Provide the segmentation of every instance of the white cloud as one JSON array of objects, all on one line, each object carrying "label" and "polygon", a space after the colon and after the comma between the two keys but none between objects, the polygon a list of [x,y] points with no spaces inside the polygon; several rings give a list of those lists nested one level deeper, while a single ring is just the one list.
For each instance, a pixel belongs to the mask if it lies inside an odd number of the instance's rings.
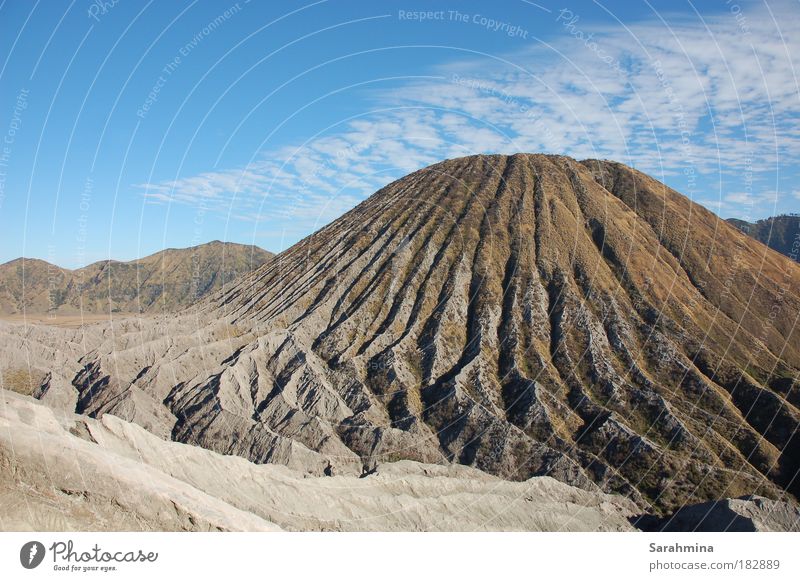
[{"label": "white cloud", "polygon": [[[745,23],[726,12],[711,18],[666,18],[670,27],[657,19],[624,27],[597,29],[576,21],[571,30],[554,21],[559,36],[551,45],[534,47],[505,57],[509,64],[488,58],[452,63],[437,68],[438,80],[417,81],[371,94],[376,108],[299,147],[264,152],[246,168],[212,172],[146,186],[146,195],[151,202],[204,203],[230,212],[236,218],[258,221],[258,232],[270,227],[287,232],[307,234],[352,206],[390,180],[443,158],[486,152],[543,151],[585,157],[615,158],[661,178],[672,177],[676,186],[718,212],[741,213],[741,207],[775,208],[776,195],[759,193],[753,186],[752,176],[788,166],[795,169],[800,151],[800,91],[790,55],[800,54],[800,21],[792,15],[797,7],[789,3],[772,6],[776,21],[758,4],[742,4]],[[682,172],[689,166],[698,172],[725,177],[718,192],[694,192],[681,187]],[[584,41],[593,32],[593,44]]]}]

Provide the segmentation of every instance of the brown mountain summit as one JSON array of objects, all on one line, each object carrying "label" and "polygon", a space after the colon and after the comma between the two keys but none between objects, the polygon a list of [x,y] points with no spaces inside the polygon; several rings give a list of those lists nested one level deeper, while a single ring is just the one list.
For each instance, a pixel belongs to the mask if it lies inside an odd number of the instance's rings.
[{"label": "brown mountain summit", "polygon": [[237,276],[261,266],[273,254],[255,246],[215,241],[184,249],[167,249],[137,260],[126,262],[108,260],[97,262],[76,270],[68,270],[38,259],[19,259],[0,265],[0,313],[61,314],[124,312],[134,313],[173,311],[184,307],[229,283]]},{"label": "brown mountain summit", "polygon": [[[77,411],[94,415],[110,412],[165,436],[259,462],[280,462],[316,473],[357,472],[378,462],[409,459],[432,463],[461,463],[517,481],[545,473],[575,485],[627,494],[642,507],[664,512],[687,503],[756,493],[775,498],[798,492],[800,400],[796,385],[800,363],[800,265],[754,241],[708,211],[650,177],[615,162],[520,154],[512,156],[474,156],[441,162],[392,183],[331,224],[209,298],[184,318],[132,324],[112,338],[96,337],[97,347],[74,364]],[[44,346],[49,338],[29,335],[28,339]]]}]

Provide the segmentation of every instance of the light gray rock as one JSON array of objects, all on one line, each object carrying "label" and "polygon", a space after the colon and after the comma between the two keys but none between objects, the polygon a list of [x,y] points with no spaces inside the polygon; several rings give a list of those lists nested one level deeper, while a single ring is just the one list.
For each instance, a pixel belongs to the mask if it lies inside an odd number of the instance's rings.
[{"label": "light gray rock", "polygon": [[642,529],[652,531],[679,532],[800,532],[800,508],[790,503],[772,500],[759,496],[749,495],[738,498],[729,498],[714,502],[710,502],[686,506],[669,516],[659,519],[643,519],[640,525]]},{"label": "light gray rock", "polygon": [[352,476],[313,477],[280,465],[257,465],[237,456],[227,456],[190,445],[162,440],[137,425],[106,414],[99,420],[52,410],[33,399],[0,389],[0,528],[6,530],[259,530],[436,531],[488,530],[555,531],[633,530],[628,520],[638,509],[627,498],[573,488],[546,476],[513,483],[465,466],[429,465],[406,461],[378,465],[374,473],[364,478]]},{"label": "light gray rock", "polygon": [[[260,531],[281,530],[278,526],[250,513],[238,509],[141,461],[134,448],[119,442],[97,444],[95,438],[107,440],[101,423],[91,419],[54,411],[24,396],[0,390],[0,526],[4,530],[234,530]],[[154,436],[147,434],[154,442],[164,442]]]}]

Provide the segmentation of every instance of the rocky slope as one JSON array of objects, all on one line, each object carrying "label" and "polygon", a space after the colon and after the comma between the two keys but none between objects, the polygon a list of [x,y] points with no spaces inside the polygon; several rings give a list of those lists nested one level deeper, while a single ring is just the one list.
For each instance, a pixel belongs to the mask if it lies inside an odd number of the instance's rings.
[{"label": "rocky slope", "polygon": [[800,262],[800,215],[782,215],[769,218],[753,223],[737,219],[727,220],[746,234],[761,242],[776,251],[789,257],[796,262]]},{"label": "rocky slope", "polygon": [[[794,502],[798,492],[800,402],[796,382],[800,368],[800,266],[761,245],[675,191],[637,171],[615,162],[524,154],[512,156],[476,156],[442,162],[388,185],[349,213],[181,315],[71,332],[2,325],[5,349],[0,364],[31,360],[45,375],[33,394],[93,417],[111,413],[161,436],[261,463],[283,463],[311,474],[356,475],[378,464],[403,459],[432,464],[464,464],[511,481],[547,475],[574,486],[626,495],[642,510],[662,515],[690,503],[751,494]],[[66,359],[57,371],[47,370],[49,357]]]},{"label": "rocky slope", "polygon": [[141,313],[173,311],[184,307],[231,282],[237,276],[262,266],[273,254],[254,246],[215,241],[209,243],[184,249],[168,249],[132,262],[103,261],[75,270],[64,269],[41,260],[22,258],[0,265],[0,314],[43,314],[105,313],[112,312]]},{"label": "rocky slope", "polygon": [[633,530],[628,521],[636,507],[626,498],[578,490],[546,477],[522,482],[507,482],[466,467],[424,465],[406,461],[383,467],[364,479],[348,476],[308,478],[285,467],[253,464],[245,460],[157,438],[140,427],[107,414],[100,420],[52,410],[32,399],[0,389],[0,530],[379,530],[424,531],[489,530],[616,531]]},{"label": "rocky slope", "polygon": [[800,508],[796,505],[755,496],[744,496],[740,498],[726,499],[682,507],[673,514],[660,518],[648,516],[632,519],[636,526],[646,531],[657,532],[800,532]]}]

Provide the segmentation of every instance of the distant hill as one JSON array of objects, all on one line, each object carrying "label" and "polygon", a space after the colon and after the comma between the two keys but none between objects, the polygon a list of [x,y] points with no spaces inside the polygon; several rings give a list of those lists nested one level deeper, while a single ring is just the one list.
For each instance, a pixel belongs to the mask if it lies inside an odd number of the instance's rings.
[{"label": "distant hill", "polygon": [[734,225],[746,234],[796,261],[800,262],[800,215],[782,215],[761,220],[753,223],[737,219],[728,219],[728,222]]},{"label": "distant hill", "polygon": [[168,249],[131,262],[101,261],[76,270],[65,269],[42,260],[21,258],[0,265],[0,314],[12,314],[24,312],[31,314],[55,313],[62,314],[122,312],[156,312],[177,310],[231,282],[235,278],[264,264],[273,254],[255,246],[215,241],[184,249]]}]

